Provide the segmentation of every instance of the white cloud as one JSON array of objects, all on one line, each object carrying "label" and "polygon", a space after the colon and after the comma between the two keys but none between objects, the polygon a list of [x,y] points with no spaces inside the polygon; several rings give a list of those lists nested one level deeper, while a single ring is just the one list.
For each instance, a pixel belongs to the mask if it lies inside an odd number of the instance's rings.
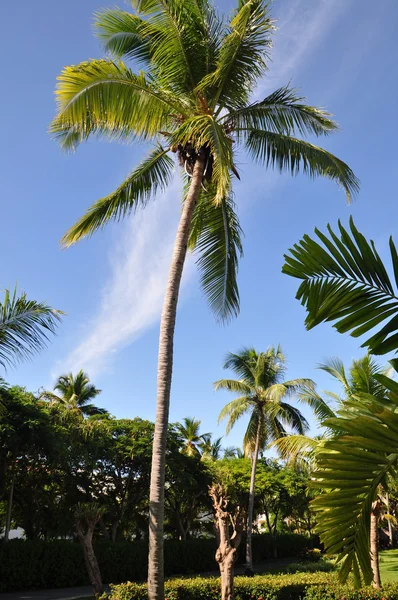
[{"label": "white cloud", "polygon": [[349,0],[290,0],[290,2],[280,2],[281,13],[278,17],[277,28],[274,38],[274,45],[272,51],[272,61],[269,66],[270,70],[256,91],[256,99],[263,96],[281,85],[287,84],[300,70],[303,66],[310,53],[314,53],[316,48],[342,14],[349,4]]},{"label": "white cloud", "polygon": [[[88,371],[92,376],[107,367],[119,350],[142,334],[146,329],[158,321],[161,311],[180,207],[179,199],[180,193],[179,185],[175,182],[166,193],[152,201],[143,211],[139,211],[122,227],[122,234],[115,246],[111,248],[110,264],[111,273],[103,288],[102,297],[97,313],[93,320],[83,331],[84,338],[62,362],[62,370],[74,372],[82,368]],[[193,271],[188,261],[184,275],[184,283]]]}]

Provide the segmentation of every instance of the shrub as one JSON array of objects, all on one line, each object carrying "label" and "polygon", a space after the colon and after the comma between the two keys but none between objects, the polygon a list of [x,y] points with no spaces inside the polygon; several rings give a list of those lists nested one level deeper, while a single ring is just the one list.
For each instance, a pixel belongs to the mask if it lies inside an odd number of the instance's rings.
[{"label": "shrub", "polygon": [[[398,600],[398,584],[387,585],[383,590],[375,590],[371,588],[356,590],[348,586],[339,586],[336,574],[316,573],[310,574],[256,576],[251,578],[241,577],[235,577],[235,584],[236,600]],[[175,579],[165,582],[165,600],[220,600],[221,595],[219,580],[215,578],[198,578],[192,579]],[[116,586],[112,585],[109,600],[148,600],[146,584],[124,583]]]},{"label": "shrub", "polygon": [[[73,541],[59,540],[46,542],[40,541],[11,540],[6,544],[0,542],[0,592],[75,586],[89,584],[81,546]],[[113,544],[105,541],[98,541],[94,545],[104,583],[119,583],[125,581],[145,581],[147,574],[148,547],[144,541],[124,541]],[[185,541],[165,540],[165,572],[167,576],[178,575],[189,575],[218,569],[215,561],[216,539],[195,539]],[[292,534],[278,535],[274,541],[270,535],[265,534],[253,537],[253,555],[255,563],[274,556],[274,544],[279,557],[293,557],[312,546],[312,542],[308,537]],[[244,561],[244,543],[240,545],[241,553],[241,560]]]}]

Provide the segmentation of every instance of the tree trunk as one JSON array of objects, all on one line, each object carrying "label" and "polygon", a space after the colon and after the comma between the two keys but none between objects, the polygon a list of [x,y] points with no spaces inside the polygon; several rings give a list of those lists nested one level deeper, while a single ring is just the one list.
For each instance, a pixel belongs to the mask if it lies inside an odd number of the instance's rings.
[{"label": "tree trunk", "polygon": [[252,546],[253,513],[254,511],[255,482],[260,440],[261,428],[261,420],[259,417],[258,427],[257,427],[255,447],[252,463],[248,508],[246,542],[246,566],[245,573],[249,575],[253,573]]},{"label": "tree trunk", "polygon": [[381,507],[381,503],[378,498],[372,505],[370,520],[370,551],[371,565],[373,576],[372,586],[377,589],[381,589],[381,580],[379,566],[378,537],[378,521],[380,514]]},{"label": "tree trunk", "polygon": [[[215,557],[220,569],[222,600],[234,600],[234,566],[238,556],[238,549],[241,539],[243,523],[239,506],[233,515],[226,510],[228,500],[221,486],[217,485],[210,488],[209,493],[212,499],[215,515],[216,525],[219,537],[219,545],[217,549]],[[230,533],[230,527],[232,523],[233,531],[232,536]]]},{"label": "tree trunk", "polygon": [[164,572],[163,539],[165,467],[166,444],[173,359],[173,345],[178,297],[194,208],[199,197],[204,169],[204,158],[200,153],[194,167],[191,185],[184,203],[177,232],[169,273],[162,313],[160,327],[157,385],[156,415],[152,459],[150,490],[149,521],[148,600],[164,600]]},{"label": "tree trunk", "polygon": [[[393,532],[392,523],[390,517],[388,520],[389,544],[389,547],[392,548],[394,547]],[[389,495],[387,491],[386,493],[386,502],[387,512],[389,516],[391,516],[390,509]]]},{"label": "tree trunk", "polygon": [[78,524],[77,528],[77,532],[79,540],[82,545],[85,562],[91,584],[93,588],[94,596],[98,597],[104,593],[101,575],[97,559],[93,548],[92,541],[94,529],[90,526],[85,535],[82,529]]},{"label": "tree trunk", "polygon": [[9,537],[11,526],[12,509],[13,501],[14,487],[15,477],[13,473],[12,476],[10,486],[7,508],[6,522],[5,527],[4,542],[8,542],[9,541]]}]

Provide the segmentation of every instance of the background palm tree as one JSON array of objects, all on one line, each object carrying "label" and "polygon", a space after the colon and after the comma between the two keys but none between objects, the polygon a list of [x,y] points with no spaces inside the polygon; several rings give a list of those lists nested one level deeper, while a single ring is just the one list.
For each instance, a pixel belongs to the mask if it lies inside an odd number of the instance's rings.
[{"label": "background palm tree", "polygon": [[102,392],[91,383],[88,375],[81,369],[75,377],[72,373],[59,376],[53,389],[60,394],[49,392],[43,392],[41,396],[52,402],[60,405],[68,409],[77,409],[83,416],[102,415],[107,414],[106,410],[89,403]]},{"label": "background palm tree", "polygon": [[218,460],[220,457],[222,449],[222,437],[217,438],[213,441],[211,433],[207,433],[202,435],[202,441],[200,446],[202,453],[202,460]]},{"label": "background palm tree", "polygon": [[306,420],[298,409],[283,400],[304,387],[307,389],[314,384],[308,379],[299,379],[288,381],[283,381],[286,369],[284,356],[280,347],[276,349],[272,347],[265,352],[259,353],[253,348],[245,348],[236,354],[230,353],[226,357],[224,368],[232,369],[240,379],[222,379],[214,383],[216,390],[223,389],[240,395],[224,407],[219,416],[219,422],[228,417],[226,432],[228,434],[236,422],[245,414],[250,413],[249,423],[244,438],[244,451],[252,457],[252,470],[250,486],[247,523],[246,560],[246,571],[252,571],[252,534],[255,482],[257,463],[259,452],[264,450],[270,441],[286,435],[285,425],[302,435],[308,427]]},{"label": "background palm tree", "polygon": [[[197,251],[203,288],[217,317],[226,320],[239,312],[237,278],[238,259],[242,252],[241,231],[232,195],[232,177],[239,177],[235,163],[235,148],[243,146],[252,158],[261,164],[294,174],[301,170],[311,176],[324,176],[341,184],[349,197],[358,190],[358,180],[346,164],[323,149],[297,138],[295,134],[323,136],[336,130],[336,125],[324,110],[307,106],[295,90],[283,86],[259,102],[251,103],[250,98],[256,84],[265,73],[274,26],[269,14],[267,0],[240,0],[229,22],[219,17],[209,0],[132,0],[135,15],[119,9],[106,10],[96,15],[96,30],[111,59],[93,60],[65,68],[59,77],[57,90],[58,112],[51,126],[51,132],[65,150],[72,150],[93,134],[124,141],[153,141],[155,146],[138,167],[134,169],[114,192],[97,201],[64,236],[63,244],[68,246],[93,233],[110,221],[118,220],[145,206],[157,191],[167,188],[175,166],[168,152],[176,153],[184,176],[183,205],[170,268],[160,326],[157,401],[150,497],[149,545],[149,600],[163,598],[163,537],[165,460],[173,355],[173,342],[179,289],[187,248]],[[137,75],[121,59],[131,60],[142,69]]]},{"label": "background palm tree", "polygon": [[199,455],[203,437],[211,434],[202,434],[204,435],[199,434],[201,421],[194,418],[187,417],[183,419],[183,423],[176,423],[176,429],[183,441],[183,452],[188,456],[192,456]]},{"label": "background palm tree", "polygon": [[26,293],[17,294],[16,287],[12,292],[5,290],[3,300],[0,304],[0,365],[5,368],[31,356],[46,346],[50,334],[54,334],[63,313],[43,303],[28,299]]}]

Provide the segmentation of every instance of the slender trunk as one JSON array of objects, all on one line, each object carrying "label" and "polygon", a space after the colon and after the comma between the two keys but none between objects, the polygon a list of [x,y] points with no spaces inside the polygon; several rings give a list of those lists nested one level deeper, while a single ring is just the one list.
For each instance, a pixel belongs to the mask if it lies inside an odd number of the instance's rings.
[{"label": "slender trunk", "polygon": [[9,537],[11,526],[12,509],[13,501],[14,487],[15,477],[13,472],[11,480],[8,500],[7,507],[6,523],[5,527],[4,542],[8,542],[9,541]]},{"label": "slender trunk", "polygon": [[372,505],[370,520],[370,551],[371,565],[373,576],[372,586],[377,589],[381,589],[381,580],[379,566],[378,539],[378,520],[380,513],[381,508],[381,504],[379,500],[376,500]]},{"label": "slender trunk", "polygon": [[98,562],[94,551],[92,541],[94,529],[90,526],[86,534],[85,534],[80,526],[77,526],[77,532],[79,540],[82,545],[85,562],[91,584],[93,588],[94,596],[98,597],[104,593],[101,575]]},{"label": "slender trunk", "polygon": [[[389,542],[389,548],[393,548],[394,545],[393,540],[393,532],[392,523],[389,517],[388,522]],[[390,510],[389,494],[386,491],[386,499],[387,511],[388,515],[391,515]]]},{"label": "slender trunk", "polygon": [[164,571],[163,538],[165,466],[166,445],[173,360],[173,345],[177,306],[180,284],[186,255],[193,212],[200,193],[204,167],[204,159],[200,154],[194,167],[191,185],[184,203],[176,236],[175,244],[169,272],[160,326],[157,385],[156,413],[151,472],[149,516],[149,551],[148,574],[148,600],[164,600]]},{"label": "slender trunk", "polygon": [[247,522],[246,543],[246,574],[253,574],[252,544],[253,514],[254,510],[255,483],[257,463],[258,459],[261,429],[262,423],[260,417],[257,429],[255,447],[252,463],[248,508]]}]

